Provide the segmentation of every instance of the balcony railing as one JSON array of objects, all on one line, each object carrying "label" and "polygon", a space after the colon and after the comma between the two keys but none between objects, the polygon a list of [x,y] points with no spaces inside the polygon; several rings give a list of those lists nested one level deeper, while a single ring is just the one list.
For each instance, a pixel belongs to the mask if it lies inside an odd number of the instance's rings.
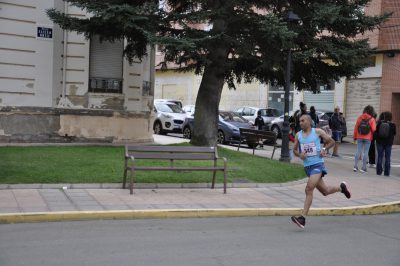
[{"label": "balcony railing", "polygon": [[96,78],[90,78],[89,81],[89,92],[93,92],[112,93],[122,93],[122,85],[123,81],[122,79],[108,78],[94,77]]}]

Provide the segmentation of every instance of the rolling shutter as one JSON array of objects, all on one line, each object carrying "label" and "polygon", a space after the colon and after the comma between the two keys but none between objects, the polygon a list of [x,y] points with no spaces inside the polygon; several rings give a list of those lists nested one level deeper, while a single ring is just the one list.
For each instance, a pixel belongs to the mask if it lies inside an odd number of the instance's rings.
[{"label": "rolling shutter", "polygon": [[90,70],[89,72],[90,78],[122,79],[123,73],[123,41],[115,41],[114,43],[107,41],[100,42],[99,36],[95,36],[91,38],[90,45]]}]

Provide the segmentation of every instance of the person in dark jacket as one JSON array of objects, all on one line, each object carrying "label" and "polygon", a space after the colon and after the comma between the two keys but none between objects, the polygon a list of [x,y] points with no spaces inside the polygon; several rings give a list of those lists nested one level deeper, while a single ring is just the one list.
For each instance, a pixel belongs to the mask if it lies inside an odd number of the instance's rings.
[{"label": "person in dark jacket", "polygon": [[[394,137],[396,134],[396,125],[390,121],[392,121],[392,112],[383,112],[380,116],[377,125],[375,134],[377,147],[378,155],[376,170],[377,175],[382,175],[383,171],[385,176],[390,176],[391,158],[391,154]],[[388,130],[388,135],[385,137],[383,132],[379,131],[383,131],[385,126],[382,126],[382,123],[387,123],[388,125],[387,132]],[[383,170],[382,164],[383,158],[385,155],[385,164]]]},{"label": "person in dark jacket", "polygon": [[339,144],[341,143],[342,135],[342,131],[345,124],[345,121],[342,114],[340,112],[340,107],[336,106],[338,107],[335,107],[334,112],[330,119],[329,120],[329,126],[332,131],[332,137],[335,141],[335,145],[333,149],[332,157],[339,157],[338,151],[339,149]]},{"label": "person in dark jacket", "polygon": [[260,109],[257,113],[257,116],[255,120],[254,126],[257,127],[258,130],[263,130],[263,128],[265,124],[265,123],[261,115],[261,111]]},{"label": "person in dark jacket", "polygon": [[300,106],[300,110],[296,111],[294,115],[293,116],[294,123],[295,133],[299,132],[301,130],[300,125],[300,117],[303,115],[308,114],[307,111],[307,105],[305,103],[301,102],[300,101],[299,108]]},{"label": "person in dark jacket", "polygon": [[317,128],[317,127],[319,123],[319,119],[314,106],[312,106],[311,105],[309,114],[313,122],[313,126],[311,127],[316,128]]},{"label": "person in dark jacket", "polygon": [[[376,166],[376,134],[374,134],[371,143],[368,154],[369,160],[369,164],[370,168],[375,168]],[[374,112],[373,118],[375,119],[377,118],[377,114],[375,113]]]}]

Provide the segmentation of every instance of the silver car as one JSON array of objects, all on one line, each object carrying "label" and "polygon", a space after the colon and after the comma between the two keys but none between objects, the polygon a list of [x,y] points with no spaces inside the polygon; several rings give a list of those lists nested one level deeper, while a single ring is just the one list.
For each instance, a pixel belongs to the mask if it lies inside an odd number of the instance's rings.
[{"label": "silver car", "polygon": [[268,125],[272,122],[271,121],[274,119],[280,116],[281,114],[282,113],[278,110],[273,108],[262,108],[246,106],[242,106],[244,107],[237,108],[234,112],[248,120],[254,123],[257,116],[258,111],[260,111],[265,124],[269,129]]},{"label": "silver car", "polygon": [[176,132],[177,133],[182,133],[182,125],[187,116],[180,106],[174,103],[170,102],[154,102],[154,111],[157,116],[155,120],[153,125],[153,129],[155,134],[163,134]]}]

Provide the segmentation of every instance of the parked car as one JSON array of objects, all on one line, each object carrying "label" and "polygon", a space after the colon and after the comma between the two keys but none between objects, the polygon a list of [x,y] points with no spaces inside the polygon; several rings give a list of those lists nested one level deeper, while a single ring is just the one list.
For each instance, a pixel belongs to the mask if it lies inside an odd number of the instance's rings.
[{"label": "parked car", "polygon": [[281,115],[282,113],[280,110],[272,108],[260,108],[256,107],[242,106],[244,107],[237,108],[234,112],[248,120],[254,123],[258,113],[258,111],[261,111],[261,115],[268,130],[270,122]]},{"label": "parked car", "polygon": [[187,105],[182,108],[186,113],[189,116],[193,116],[194,114],[195,109],[195,105]]},{"label": "parked car", "polygon": [[[269,125],[269,130],[273,132],[279,137],[281,137],[281,135],[284,119],[284,115],[282,115],[272,120]],[[294,112],[292,111],[289,112],[289,117],[291,117],[292,116]]]},{"label": "parked car", "polygon": [[170,99],[154,99],[154,103],[158,102],[162,102],[167,103],[165,102],[174,103],[177,105],[178,105],[181,109],[183,105],[181,101],[180,100]]},{"label": "parked car", "polygon": [[[253,128],[249,122],[249,121],[233,112],[225,111],[220,111],[219,114],[218,130],[217,137],[217,142],[221,144],[235,142],[240,142],[240,133],[239,128]],[[183,132],[184,138],[190,139],[192,135],[194,127],[194,117],[187,117],[184,123],[183,128]]]},{"label": "parked car", "polygon": [[[281,137],[281,133],[283,125],[283,119],[284,121],[283,115],[271,121],[270,128],[270,130],[276,133],[278,137]],[[332,111],[330,115],[328,114],[331,112],[325,111],[316,111],[317,117],[318,115],[319,121],[318,128],[321,128],[325,126],[329,125],[329,119],[331,114],[332,116]],[[289,116],[293,116],[294,112],[292,110],[289,114]]]},{"label": "parked car", "polygon": [[153,125],[153,129],[155,134],[163,134],[175,132],[180,133],[182,132],[182,126],[185,119],[187,115],[181,108],[180,106],[172,102],[154,102],[154,111],[157,115]]}]

